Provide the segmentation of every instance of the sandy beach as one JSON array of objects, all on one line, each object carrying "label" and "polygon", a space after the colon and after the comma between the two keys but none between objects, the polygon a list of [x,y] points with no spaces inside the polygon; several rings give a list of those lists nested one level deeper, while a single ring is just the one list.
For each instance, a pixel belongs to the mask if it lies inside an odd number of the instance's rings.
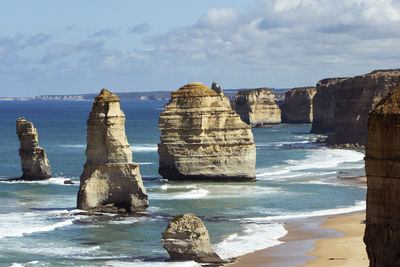
[{"label": "sandy beach", "polygon": [[237,262],[231,265],[236,267],[247,266],[301,266],[305,267],[320,266],[350,266],[355,267],[368,266],[368,259],[363,241],[365,213],[353,213],[351,214],[308,218],[303,221],[293,222],[286,224],[288,234],[281,239],[284,243],[267,249],[258,251],[239,257]]}]

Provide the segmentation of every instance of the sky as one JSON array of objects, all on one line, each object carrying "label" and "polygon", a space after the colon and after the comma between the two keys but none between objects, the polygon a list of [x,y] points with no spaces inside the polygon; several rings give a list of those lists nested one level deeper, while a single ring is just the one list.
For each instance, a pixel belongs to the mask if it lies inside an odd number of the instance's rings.
[{"label": "sky", "polygon": [[104,87],[114,92],[149,91],[173,91],[189,82],[198,81],[210,86],[214,79],[225,89],[266,87],[277,88],[289,88],[314,85],[323,78],[353,76],[370,72],[376,69],[400,68],[400,0],[191,0],[106,0],[43,0],[39,1],[23,0],[6,0],[1,3],[0,17],[0,97],[95,93]]}]

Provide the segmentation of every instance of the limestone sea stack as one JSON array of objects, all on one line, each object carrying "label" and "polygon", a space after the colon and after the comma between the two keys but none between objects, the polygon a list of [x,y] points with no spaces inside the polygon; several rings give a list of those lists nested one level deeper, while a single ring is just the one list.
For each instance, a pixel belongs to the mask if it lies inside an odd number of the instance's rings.
[{"label": "limestone sea stack", "polygon": [[87,160],[84,166],[84,170],[80,178],[80,186],[77,201],[77,208],[90,211],[95,211],[117,213],[144,211],[148,206],[148,197],[142,181],[139,169],[139,164],[132,162],[132,152],[125,133],[125,116],[123,112],[120,108],[120,100],[116,95],[111,93],[106,89],[102,89],[100,94],[95,98],[89,118],[87,122],[87,147],[86,152]]},{"label": "limestone sea stack", "polygon": [[19,179],[26,180],[43,180],[47,179],[51,177],[51,170],[49,161],[46,155],[46,150],[42,148],[38,145],[38,133],[36,129],[31,122],[28,121],[23,118],[19,118],[16,122],[16,131],[19,139],[20,145],[19,153],[21,160],[21,165],[23,173],[22,177]]},{"label": "limestone sea stack", "polygon": [[171,93],[171,100],[164,106],[164,112],[160,114],[159,127],[162,133],[160,138],[162,142],[158,145],[159,163],[159,172],[164,179],[175,180],[198,180],[221,181],[250,181],[255,180],[255,168],[256,152],[251,129],[246,123],[242,122],[237,114],[231,107],[229,99],[223,95],[207,87],[201,83],[190,83]]},{"label": "limestone sea stack", "polygon": [[289,123],[311,123],[313,120],[313,98],[316,93],[316,87],[302,87],[300,88],[294,88],[290,91],[286,92],[285,97],[284,111],[285,115],[284,122]]},{"label": "limestone sea stack", "polygon": [[279,107],[275,102],[275,98],[274,94],[270,89],[266,88],[261,88],[257,89],[247,90],[242,90],[238,92],[233,101],[233,107],[239,115],[242,120],[253,127],[261,127],[266,125],[277,124],[281,123],[281,111]]},{"label": "limestone sea stack", "polygon": [[370,112],[368,122],[368,134],[366,146],[366,154],[365,158],[367,179],[367,202],[366,225],[364,240],[367,250],[370,262],[370,266],[383,266],[388,267],[395,266],[399,266],[400,262],[400,168],[400,88],[396,89],[387,96]]},{"label": "limestone sea stack", "polygon": [[170,221],[166,230],[162,232],[162,246],[166,249],[170,256],[171,260],[184,261],[192,260],[201,263],[224,263],[225,261],[220,258],[213,250],[211,247],[209,234],[201,219],[190,213],[177,216]]},{"label": "limestone sea stack", "polygon": [[[393,90],[400,85],[400,70],[377,70],[367,74],[358,76],[351,78],[343,78],[324,80],[319,82],[320,86],[317,86],[317,93],[314,98],[313,105],[314,109],[313,111],[314,117],[312,133],[322,133],[329,134],[329,144],[356,144],[365,145],[367,136],[367,128],[368,112],[373,109],[380,100],[389,92]],[[317,126],[325,118],[326,122]]]}]

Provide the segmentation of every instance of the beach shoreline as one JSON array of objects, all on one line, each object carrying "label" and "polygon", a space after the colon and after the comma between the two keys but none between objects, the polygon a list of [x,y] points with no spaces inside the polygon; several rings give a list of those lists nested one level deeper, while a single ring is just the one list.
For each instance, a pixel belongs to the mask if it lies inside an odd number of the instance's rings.
[{"label": "beach shoreline", "polygon": [[368,259],[362,239],[365,227],[363,223],[365,216],[365,211],[360,211],[346,213],[305,218],[300,220],[295,220],[285,223],[285,227],[288,233],[279,240],[284,243],[251,253],[243,255],[238,257],[236,262],[228,265],[238,267],[251,266],[300,266],[304,267],[323,266],[337,266],[339,260],[341,266],[368,266]]},{"label": "beach shoreline", "polygon": [[[365,220],[365,210],[363,211],[357,211],[345,212],[337,214],[317,216],[289,220],[284,222],[287,234],[279,239],[282,243],[278,245],[270,247],[237,257],[236,261],[227,265],[236,267],[255,266],[301,266],[305,267],[320,266],[334,266],[337,264],[336,259],[341,260],[345,257],[326,257],[326,247],[331,251],[336,242],[346,243],[351,239],[356,239],[359,245],[363,249],[364,255],[359,250],[357,258],[360,261],[360,254],[365,262],[360,262],[360,265],[345,265],[348,266],[368,266],[368,259],[362,239],[364,233],[365,225],[357,222]],[[366,187],[366,176],[360,176],[358,177],[338,177],[334,180],[338,183],[349,186],[355,186]],[[348,264],[344,262],[340,264]],[[338,240],[336,238],[343,238]]]}]

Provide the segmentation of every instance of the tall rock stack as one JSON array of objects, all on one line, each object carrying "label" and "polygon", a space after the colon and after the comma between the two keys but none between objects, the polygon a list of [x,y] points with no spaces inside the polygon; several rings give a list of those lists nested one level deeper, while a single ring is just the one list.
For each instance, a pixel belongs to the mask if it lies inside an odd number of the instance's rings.
[{"label": "tall rock stack", "polygon": [[387,96],[370,112],[368,122],[368,134],[365,159],[367,179],[367,203],[366,226],[364,241],[366,243],[368,255],[370,260],[370,266],[399,266],[400,262],[400,168],[400,87],[392,92]]},{"label": "tall rock stack", "polygon": [[77,202],[77,207],[84,210],[117,213],[143,211],[148,207],[148,197],[142,181],[139,169],[139,164],[132,162],[132,152],[125,134],[125,116],[120,107],[120,101],[118,97],[105,89],[102,89],[100,94],[96,97],[87,124],[87,147],[86,152],[87,160],[84,167],[84,170],[80,178],[80,185]]},{"label": "tall rock stack", "polygon": [[295,88],[285,93],[285,102],[284,106],[285,112],[285,122],[290,123],[311,123],[313,120],[313,98],[316,93],[316,87],[302,87],[300,88]]},{"label": "tall rock stack", "polygon": [[242,120],[253,127],[258,127],[266,125],[275,124],[279,124],[281,121],[281,111],[279,107],[275,102],[275,98],[273,93],[270,89],[266,88],[261,88],[257,89],[247,90],[242,90],[238,92],[234,99],[233,103],[233,107],[239,115]]},{"label": "tall rock stack", "polygon": [[31,122],[28,121],[23,118],[19,118],[16,122],[16,131],[19,139],[20,145],[19,153],[21,160],[21,165],[23,173],[21,180],[43,180],[47,179],[51,177],[51,172],[49,160],[47,158],[46,154],[46,150],[42,148],[38,145],[38,133],[36,129]]},{"label": "tall rock stack", "polygon": [[162,142],[158,145],[159,163],[159,172],[165,179],[174,180],[202,180],[225,181],[250,181],[255,179],[255,164],[256,154],[251,128],[245,123],[241,121],[239,117],[231,107],[229,99],[199,82],[190,83],[171,93],[171,100],[164,106],[164,112],[160,114],[159,127],[162,133],[160,138]]}]

